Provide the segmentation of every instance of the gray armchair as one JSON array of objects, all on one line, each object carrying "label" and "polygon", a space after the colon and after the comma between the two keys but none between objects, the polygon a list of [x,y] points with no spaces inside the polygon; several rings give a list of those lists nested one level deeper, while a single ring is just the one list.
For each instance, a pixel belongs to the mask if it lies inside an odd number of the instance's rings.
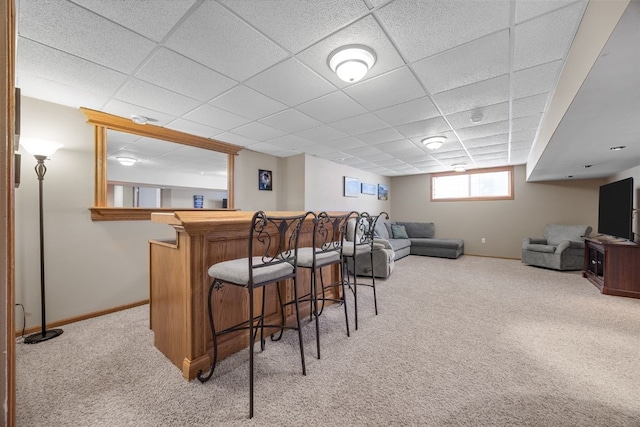
[{"label": "gray armchair", "polygon": [[589,236],[592,230],[591,226],[577,225],[569,225],[549,224],[545,227],[544,238],[524,237],[522,247],[522,263],[542,267],[559,270],[582,270],[584,267],[584,238]]}]

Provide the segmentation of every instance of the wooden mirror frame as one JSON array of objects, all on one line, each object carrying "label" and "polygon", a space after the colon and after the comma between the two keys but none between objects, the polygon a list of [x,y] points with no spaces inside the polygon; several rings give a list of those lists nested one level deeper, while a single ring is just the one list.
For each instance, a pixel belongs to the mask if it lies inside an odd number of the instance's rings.
[{"label": "wooden mirror frame", "polygon": [[237,146],[212,139],[205,138],[150,124],[137,124],[129,119],[82,107],[80,109],[87,119],[87,123],[94,125],[95,153],[95,173],[94,206],[90,208],[92,220],[97,221],[126,220],[150,220],[151,212],[160,212],[192,209],[160,208],[117,208],[108,206],[107,197],[107,129],[178,143],[228,154],[227,175],[228,208],[222,210],[234,210],[234,158],[243,147]]}]

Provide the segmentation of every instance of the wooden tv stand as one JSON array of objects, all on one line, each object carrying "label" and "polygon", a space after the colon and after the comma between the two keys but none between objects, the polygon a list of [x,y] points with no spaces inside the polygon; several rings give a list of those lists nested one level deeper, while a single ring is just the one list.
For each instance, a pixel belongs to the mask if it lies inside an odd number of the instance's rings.
[{"label": "wooden tv stand", "polygon": [[640,298],[640,245],[629,241],[619,241],[611,238],[601,237],[592,237],[585,239],[585,264],[583,275],[600,290],[602,294]]}]

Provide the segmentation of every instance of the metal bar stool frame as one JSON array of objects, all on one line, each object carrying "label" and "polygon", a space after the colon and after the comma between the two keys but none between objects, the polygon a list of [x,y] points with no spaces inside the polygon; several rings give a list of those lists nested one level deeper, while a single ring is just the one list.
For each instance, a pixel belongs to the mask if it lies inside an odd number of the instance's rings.
[{"label": "metal bar stool frame", "polygon": [[[330,214],[325,211],[313,215],[314,228],[313,233],[312,246],[299,248],[299,260],[298,267],[310,269],[310,293],[302,297],[300,302],[310,301],[311,306],[310,317],[315,317],[315,321],[317,352],[317,359],[321,358],[319,317],[323,312],[326,301],[344,304],[345,321],[347,336],[350,337],[345,282],[345,272],[346,264],[343,255],[343,249],[348,221],[352,218],[357,218],[358,212],[353,211],[345,214]],[[338,280],[325,285],[322,269],[336,264],[340,265]],[[340,298],[331,298],[327,295],[326,291],[339,286],[341,289]],[[318,274],[320,278],[318,290]],[[318,302],[322,302],[320,309]]]},{"label": "metal bar stool frame", "polygon": [[[264,328],[290,329],[297,330],[298,334],[302,369],[302,374],[306,375],[303,341],[297,290],[298,273],[297,262],[299,237],[302,224],[309,213],[292,216],[269,216],[263,211],[258,211],[253,216],[249,230],[248,257],[220,262],[209,267],[208,273],[213,279],[208,292],[208,314],[213,343],[213,357],[208,373],[198,372],[197,377],[203,384],[212,377],[217,363],[218,353],[217,336],[241,330],[249,330],[249,359],[250,381],[249,418],[253,418],[254,410],[254,344],[258,330],[260,330],[260,347],[264,350]],[[280,293],[277,283],[289,279],[293,279],[294,301],[296,312],[296,326],[286,325],[282,314],[282,323],[278,325],[269,325],[264,323],[265,294],[264,288],[262,293],[261,312],[258,316],[254,314],[254,290],[275,283]],[[249,315],[247,320],[220,331],[215,329],[212,299],[213,290],[221,290],[225,284],[247,288],[249,300]]]},{"label": "metal bar stool frame", "polygon": [[[351,247],[351,249],[342,254],[344,258],[352,258],[353,262],[353,287],[350,281],[349,273],[347,268],[347,285],[354,297],[354,306],[355,328],[358,331],[358,309],[357,290],[358,286],[364,286],[372,288],[374,300],[374,309],[375,315],[378,315],[376,288],[373,258],[373,253],[375,241],[375,228],[378,218],[384,215],[385,219],[389,220],[389,215],[385,212],[381,212],[377,215],[373,216],[366,212],[361,212],[355,220],[354,228],[353,241],[347,242]],[[357,282],[357,256],[366,253],[370,255],[371,275],[372,283],[370,284]]]}]

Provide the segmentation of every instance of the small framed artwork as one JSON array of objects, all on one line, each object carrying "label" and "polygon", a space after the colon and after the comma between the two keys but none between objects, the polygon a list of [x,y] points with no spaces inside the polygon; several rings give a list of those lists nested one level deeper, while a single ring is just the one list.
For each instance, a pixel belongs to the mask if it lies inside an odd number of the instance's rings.
[{"label": "small framed artwork", "polygon": [[272,171],[268,170],[259,169],[259,187],[258,185],[259,190],[273,191],[272,190]]},{"label": "small framed artwork", "polygon": [[346,177],[345,175],[344,180],[344,197],[357,197],[360,193],[360,183],[358,179],[354,178]]},{"label": "small framed artwork", "polygon": [[372,184],[362,183],[361,186],[361,192],[362,194],[375,195],[377,190],[376,185]]},{"label": "small framed artwork", "polygon": [[388,186],[386,185],[378,184],[378,200],[388,200]]}]

